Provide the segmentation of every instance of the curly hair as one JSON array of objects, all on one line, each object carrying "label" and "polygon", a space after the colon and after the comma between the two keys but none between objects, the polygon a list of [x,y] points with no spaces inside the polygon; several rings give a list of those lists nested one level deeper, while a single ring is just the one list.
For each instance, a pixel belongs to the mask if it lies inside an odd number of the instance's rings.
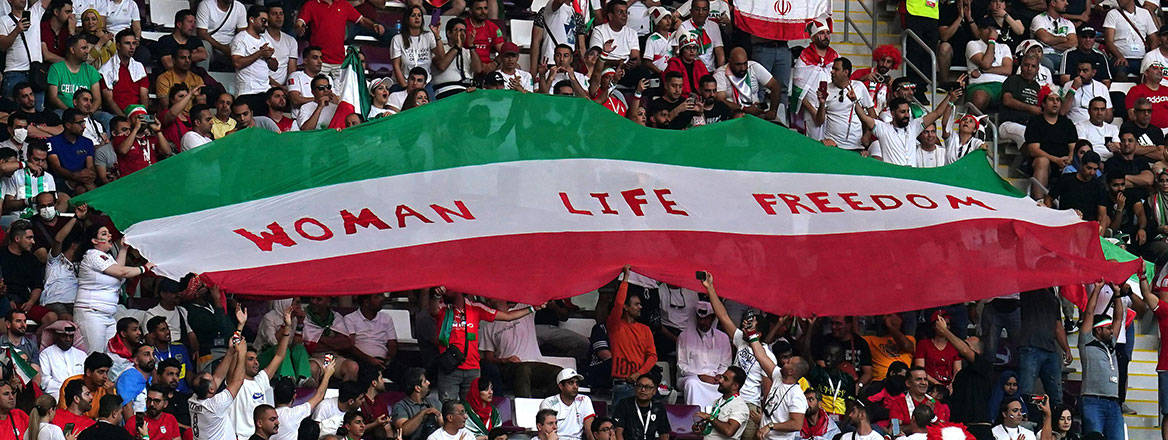
[{"label": "curly hair", "polygon": [[884,45],[877,47],[873,53],[873,64],[886,57],[892,58],[894,64],[892,68],[895,69],[900,67],[902,60],[902,55],[899,49],[892,45]]}]

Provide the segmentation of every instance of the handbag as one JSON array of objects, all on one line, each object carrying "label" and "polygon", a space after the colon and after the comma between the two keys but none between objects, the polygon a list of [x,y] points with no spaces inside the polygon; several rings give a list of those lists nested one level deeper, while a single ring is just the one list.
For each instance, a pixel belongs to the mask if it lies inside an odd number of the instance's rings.
[{"label": "handbag", "polygon": [[[29,61],[29,70],[28,74],[30,83],[35,92],[43,92],[47,91],[47,76],[49,65],[41,61],[32,61],[31,56],[24,33],[22,32],[20,37],[26,56]],[[20,24],[16,17],[9,15],[14,21],[15,27],[19,28]]]},{"label": "handbag", "polygon": [[[468,330],[464,330],[464,344],[461,350],[457,346],[447,345],[445,350],[434,359],[434,365],[441,373],[450,373],[455,371],[465,360],[471,334]],[[464,329],[468,328],[463,317]],[[453,313],[453,311],[448,309],[448,313]]]}]

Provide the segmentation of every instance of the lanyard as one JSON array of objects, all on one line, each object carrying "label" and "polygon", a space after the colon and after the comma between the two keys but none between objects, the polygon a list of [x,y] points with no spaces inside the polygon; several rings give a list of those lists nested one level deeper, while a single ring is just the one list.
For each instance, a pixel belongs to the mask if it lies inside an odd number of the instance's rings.
[{"label": "lanyard", "polygon": [[715,419],[719,416],[720,411],[725,405],[734,400],[738,396],[735,394],[716,405],[713,410],[711,415],[711,419]]},{"label": "lanyard", "polygon": [[642,417],[640,407],[634,404],[635,408],[635,412],[639,421],[641,422],[643,430],[642,440],[648,440],[648,435],[650,424],[654,419],[652,412],[652,403],[650,403],[650,407],[646,408],[646,413],[643,419]]}]

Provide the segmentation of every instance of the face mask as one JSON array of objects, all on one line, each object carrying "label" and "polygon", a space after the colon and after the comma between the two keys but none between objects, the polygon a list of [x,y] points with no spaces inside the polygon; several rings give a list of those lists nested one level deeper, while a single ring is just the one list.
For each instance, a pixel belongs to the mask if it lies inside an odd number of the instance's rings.
[{"label": "face mask", "polygon": [[15,129],[12,137],[14,142],[21,144],[23,144],[26,139],[29,131],[25,128],[18,128]]},{"label": "face mask", "polygon": [[54,219],[57,215],[57,211],[55,206],[47,206],[39,208],[38,212],[40,216],[45,220],[50,221]]}]

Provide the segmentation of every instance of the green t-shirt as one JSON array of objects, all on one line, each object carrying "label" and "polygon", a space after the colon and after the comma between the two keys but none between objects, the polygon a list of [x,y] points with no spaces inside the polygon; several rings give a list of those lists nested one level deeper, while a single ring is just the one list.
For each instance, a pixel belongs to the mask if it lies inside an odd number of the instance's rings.
[{"label": "green t-shirt", "polygon": [[100,81],[101,77],[97,69],[87,63],[82,63],[78,72],[74,73],[69,70],[64,61],[53,64],[50,68],[47,75],[47,84],[58,86],[58,96],[63,103],[69,108],[73,107],[73,95],[79,88],[87,88]]}]

